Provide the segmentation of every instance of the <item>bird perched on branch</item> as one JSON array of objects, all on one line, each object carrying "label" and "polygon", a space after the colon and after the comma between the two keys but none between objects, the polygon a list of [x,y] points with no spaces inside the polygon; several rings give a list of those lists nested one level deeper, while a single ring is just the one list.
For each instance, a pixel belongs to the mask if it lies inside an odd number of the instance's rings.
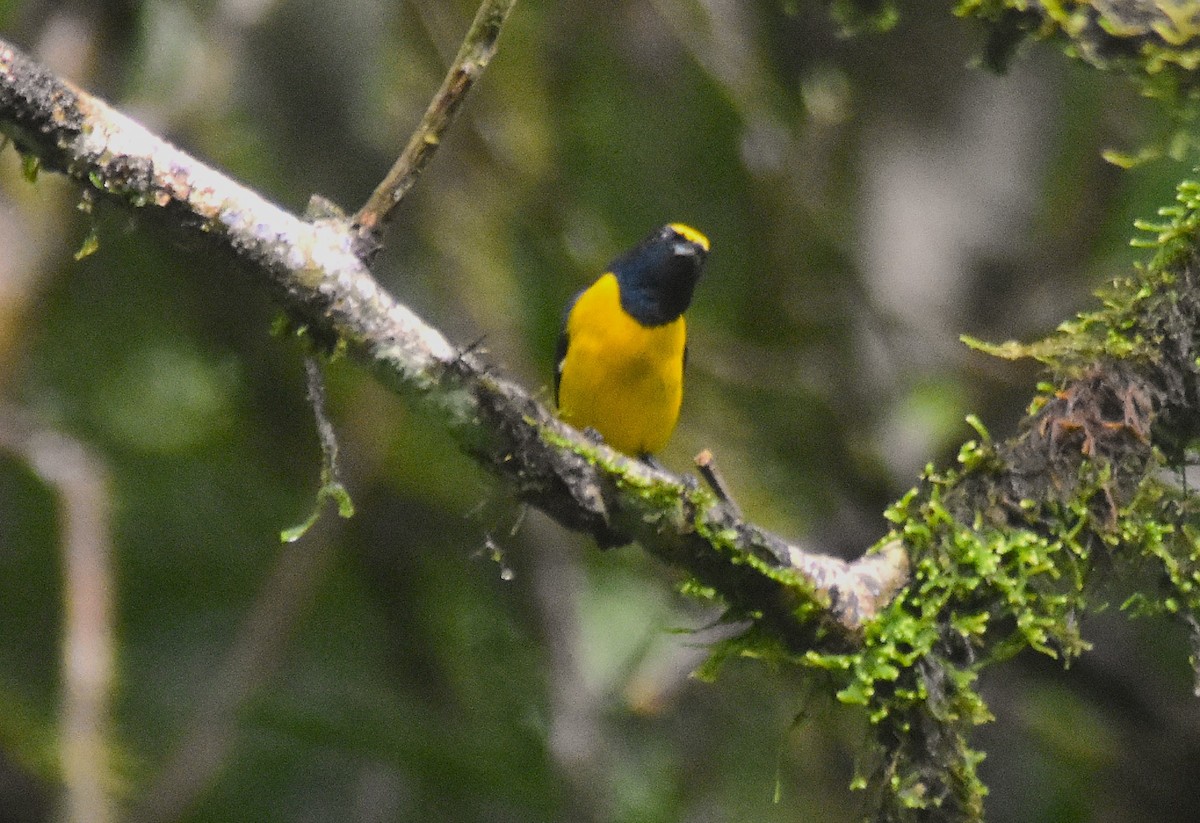
[{"label": "bird perched on branch", "polygon": [[606,272],[568,304],[557,350],[555,395],[561,418],[579,429],[596,431],[611,447],[635,457],[648,458],[666,444],[677,423],[682,397],[683,370],[686,357],[686,327],[683,313],[687,309],[710,248],[708,239],[696,230],[679,222],[663,226],[610,264]]}]

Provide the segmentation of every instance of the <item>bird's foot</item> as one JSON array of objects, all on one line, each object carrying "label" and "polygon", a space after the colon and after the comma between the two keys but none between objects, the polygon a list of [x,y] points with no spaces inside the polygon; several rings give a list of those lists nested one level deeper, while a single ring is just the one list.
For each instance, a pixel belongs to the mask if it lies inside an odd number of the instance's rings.
[{"label": "bird's foot", "polygon": [[606,443],[603,436],[596,428],[589,426],[581,430],[581,432],[588,440],[598,445]]}]

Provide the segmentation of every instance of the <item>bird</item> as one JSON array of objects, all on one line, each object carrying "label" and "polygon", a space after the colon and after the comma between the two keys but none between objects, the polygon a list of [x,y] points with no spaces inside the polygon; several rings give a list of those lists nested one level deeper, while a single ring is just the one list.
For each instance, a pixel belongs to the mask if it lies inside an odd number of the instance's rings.
[{"label": "bird", "polygon": [[605,272],[567,304],[556,351],[555,398],[561,420],[581,430],[594,433],[615,450],[658,466],[653,456],[666,445],[677,424],[682,398],[683,375],[687,354],[686,326],[684,316],[711,248],[707,236],[683,223],[670,223],[660,228],[610,263]]}]

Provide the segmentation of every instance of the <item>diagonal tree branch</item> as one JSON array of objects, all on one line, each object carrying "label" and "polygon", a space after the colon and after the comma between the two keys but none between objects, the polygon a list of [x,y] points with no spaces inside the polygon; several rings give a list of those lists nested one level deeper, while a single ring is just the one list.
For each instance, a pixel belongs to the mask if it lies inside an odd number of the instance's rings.
[{"label": "diagonal tree branch", "polygon": [[351,356],[438,419],[481,464],[502,478],[517,497],[541,508],[568,527],[594,535],[603,546],[635,541],[721,595],[737,614],[754,615],[790,644],[801,648],[822,631],[848,640],[906,580],[907,558],[899,541],[889,541],[882,550],[852,563],[814,553],[735,516],[728,507],[673,475],[655,470],[591,442],[561,422],[524,389],[492,371],[473,354],[456,350],[443,336],[379,286],[359,254],[353,222],[339,218],[303,220],[174,147],[99,100],[52,75],[8,43],[0,40],[0,128],[22,152],[38,157],[43,167],[61,172],[179,230],[205,239],[235,260],[246,275],[261,280],[288,312],[319,334],[344,341]]}]

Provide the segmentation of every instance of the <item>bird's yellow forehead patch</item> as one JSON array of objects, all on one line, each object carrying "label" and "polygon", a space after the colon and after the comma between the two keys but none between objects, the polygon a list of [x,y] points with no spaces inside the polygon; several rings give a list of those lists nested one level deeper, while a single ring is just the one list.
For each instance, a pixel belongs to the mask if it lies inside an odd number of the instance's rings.
[{"label": "bird's yellow forehead patch", "polygon": [[696,229],[681,223],[672,223],[668,226],[689,241],[701,246],[707,253],[710,249],[710,244],[708,238]]}]

